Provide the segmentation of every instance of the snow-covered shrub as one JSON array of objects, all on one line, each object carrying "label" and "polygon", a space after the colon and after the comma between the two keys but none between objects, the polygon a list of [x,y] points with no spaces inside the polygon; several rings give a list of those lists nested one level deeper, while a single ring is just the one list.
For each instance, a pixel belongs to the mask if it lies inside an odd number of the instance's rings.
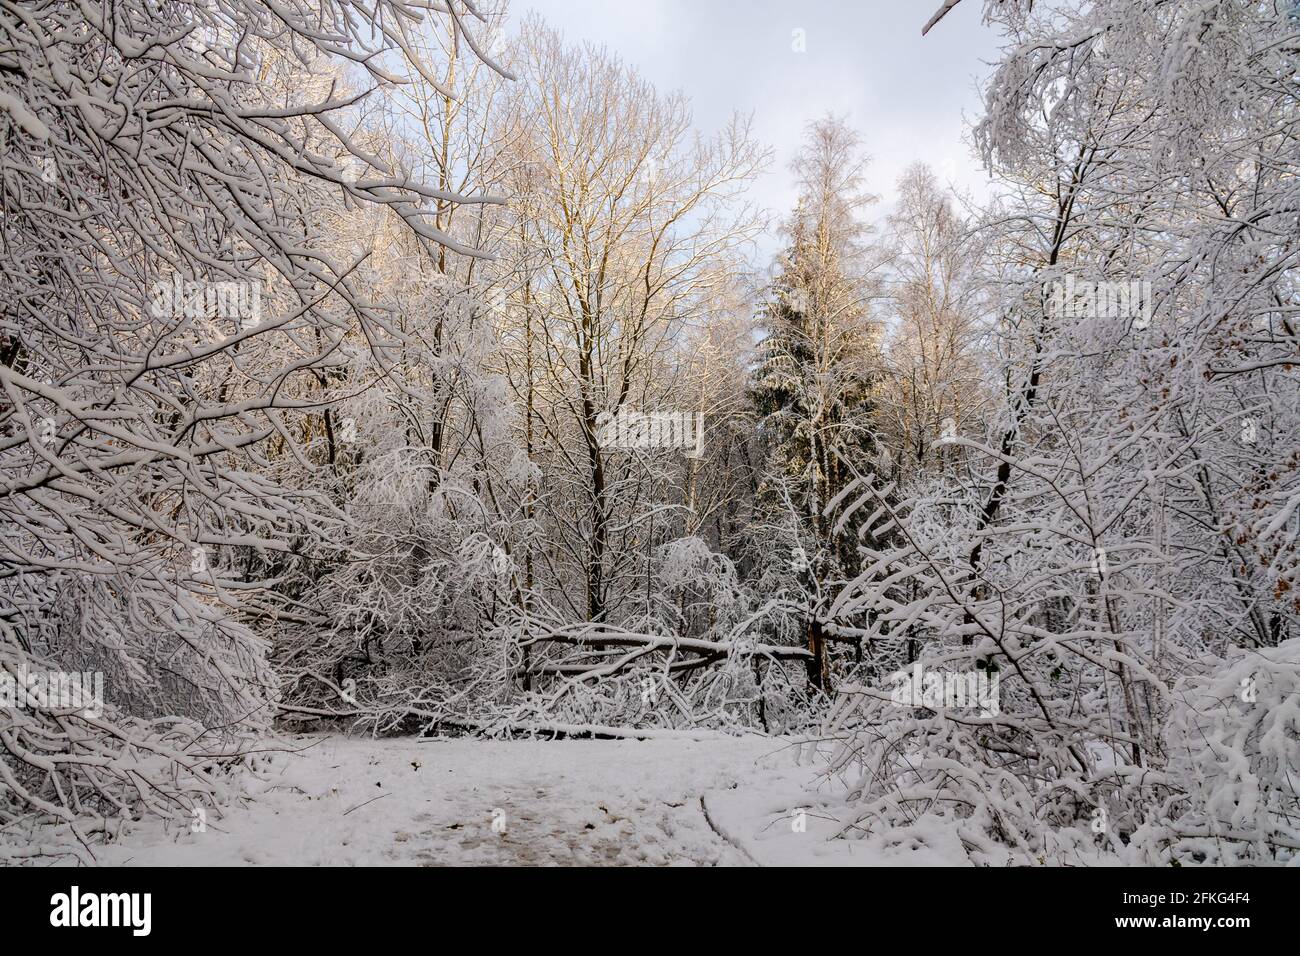
[{"label": "snow-covered shrub", "polygon": [[1153,822],[1139,829],[1132,839],[1155,861],[1231,865],[1300,861],[1300,637],[1273,648],[1236,649],[1209,673],[1187,678],[1172,688],[1173,704],[1165,732],[1166,772],[1171,791],[1163,800]]},{"label": "snow-covered shrub", "polygon": [[[445,277],[396,279],[393,295],[385,300],[391,330],[403,329],[394,346],[404,358],[395,369],[353,344],[347,365],[337,370],[338,400],[332,405],[333,433],[319,433],[306,450],[310,468],[289,468],[285,480],[328,489],[338,513],[339,526],[287,567],[280,587],[297,601],[302,615],[281,624],[273,634],[273,659],[282,679],[281,713],[291,725],[328,718],[364,732],[405,732],[483,718],[517,683],[507,637],[521,607],[525,571],[518,549],[528,542],[530,525],[518,515],[518,503],[536,479],[536,469],[511,444],[505,383],[483,364],[492,352],[480,325],[482,303],[472,289],[454,291]],[[438,322],[442,339],[436,348],[425,339],[423,322]],[[377,277],[404,264],[381,256],[375,268]],[[375,382],[358,392],[357,381]]]}]

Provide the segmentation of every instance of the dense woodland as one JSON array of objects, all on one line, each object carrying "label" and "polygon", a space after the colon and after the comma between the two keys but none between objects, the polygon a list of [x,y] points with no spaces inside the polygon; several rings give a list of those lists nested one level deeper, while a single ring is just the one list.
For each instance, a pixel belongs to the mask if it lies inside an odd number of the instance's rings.
[{"label": "dense woodland", "polygon": [[[1287,862],[1300,850],[1300,335],[1300,13],[1286,0],[984,0],[985,28],[1004,38],[970,136],[997,187],[988,203],[957,194],[921,163],[895,183],[873,178],[870,131],[831,114],[810,123],[789,174],[800,200],[772,215],[746,192],[772,158],[742,114],[721,130],[697,129],[687,92],[658,90],[607,50],[580,44],[491,0],[408,3],[395,0],[35,0],[0,3],[0,672],[102,672],[103,713],[55,705],[0,708],[0,830],[21,857],[38,823],[95,844],[123,817],[188,820],[285,729],[390,734],[608,736],[722,729],[822,741],[818,772],[845,778],[854,833],[941,817],[979,863],[1043,861],[1097,841],[1135,863]],[[890,675],[915,667],[996,677],[998,712],[898,704]],[[702,416],[698,449],[610,443],[607,424],[632,414]],[[1140,288],[1123,309],[1087,289]],[[776,236],[774,262],[754,251]]]}]

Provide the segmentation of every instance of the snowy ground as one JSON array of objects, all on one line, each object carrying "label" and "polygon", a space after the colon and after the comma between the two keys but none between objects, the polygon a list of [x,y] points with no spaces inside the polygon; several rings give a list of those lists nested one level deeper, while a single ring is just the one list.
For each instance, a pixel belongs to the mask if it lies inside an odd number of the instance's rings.
[{"label": "snowy ground", "polygon": [[97,859],[108,865],[613,865],[922,864],[964,861],[960,848],[826,840],[832,826],[812,784],[816,770],[796,764],[794,748],[782,741],[756,737],[703,740],[593,741],[365,740],[318,736],[291,739],[299,754],[275,757],[273,769],[246,783],[247,795],[218,816],[209,815],[204,832],[171,832],[141,827],[113,845],[95,850]]}]

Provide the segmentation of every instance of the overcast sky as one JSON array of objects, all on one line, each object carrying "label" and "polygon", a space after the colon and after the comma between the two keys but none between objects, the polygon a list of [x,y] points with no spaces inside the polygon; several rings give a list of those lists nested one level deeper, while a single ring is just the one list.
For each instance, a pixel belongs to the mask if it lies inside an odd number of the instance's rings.
[{"label": "overcast sky", "polygon": [[[806,123],[828,112],[847,116],[871,155],[870,188],[884,199],[877,214],[884,212],[897,178],[910,163],[923,159],[943,178],[982,198],[987,180],[968,146],[964,119],[979,115],[976,81],[987,75],[998,48],[998,35],[980,22],[981,0],[961,2],[923,39],[919,31],[939,4],[938,0],[542,0],[514,0],[510,18],[516,22],[535,10],[572,40],[589,40],[608,47],[662,89],[680,89],[692,99],[697,127],[708,133],[718,130],[735,109],[754,114],[756,136],[775,150],[771,171],[754,188],[755,199],[782,214],[795,202],[788,167]],[[794,50],[795,30],[803,30],[804,52]]]}]

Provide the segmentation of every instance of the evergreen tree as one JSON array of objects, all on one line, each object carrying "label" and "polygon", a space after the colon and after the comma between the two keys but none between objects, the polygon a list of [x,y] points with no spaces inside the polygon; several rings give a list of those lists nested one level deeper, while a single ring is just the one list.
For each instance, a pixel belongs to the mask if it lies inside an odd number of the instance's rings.
[{"label": "evergreen tree", "polygon": [[856,521],[840,522],[833,504],[858,473],[871,470],[877,454],[877,419],[875,393],[880,371],[880,329],[869,308],[875,287],[870,229],[861,219],[862,210],[875,200],[863,187],[866,159],[859,153],[860,138],[839,119],[828,117],[810,124],[806,143],[793,164],[801,189],[798,205],[786,227],[788,243],[757,321],[764,334],[751,394],[765,446],[766,466],[762,491],[771,509],[784,512],[797,540],[794,564],[809,603],[809,645],[816,658],[814,682],[826,687],[828,663],[818,611],[824,584],[857,573]]}]

